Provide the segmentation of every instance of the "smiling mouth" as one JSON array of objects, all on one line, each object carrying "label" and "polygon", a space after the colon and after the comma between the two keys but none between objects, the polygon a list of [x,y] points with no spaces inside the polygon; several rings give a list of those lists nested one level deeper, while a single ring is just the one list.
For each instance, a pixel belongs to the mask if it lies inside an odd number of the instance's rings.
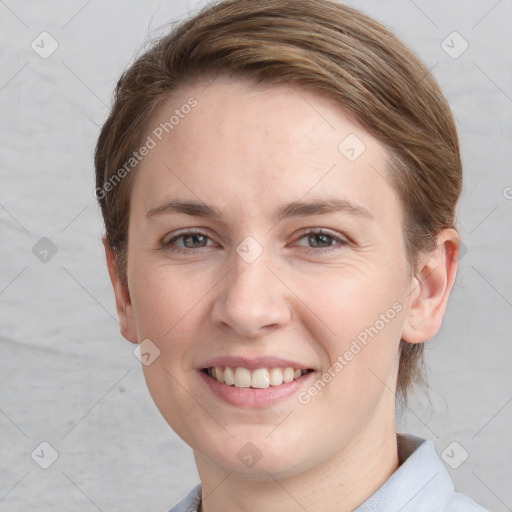
[{"label": "smiling mouth", "polygon": [[241,388],[265,389],[271,386],[277,386],[291,382],[298,379],[303,375],[314,371],[310,369],[296,369],[291,367],[281,368],[259,368],[251,370],[243,367],[219,366],[204,368],[202,371],[215,380],[226,385]]}]

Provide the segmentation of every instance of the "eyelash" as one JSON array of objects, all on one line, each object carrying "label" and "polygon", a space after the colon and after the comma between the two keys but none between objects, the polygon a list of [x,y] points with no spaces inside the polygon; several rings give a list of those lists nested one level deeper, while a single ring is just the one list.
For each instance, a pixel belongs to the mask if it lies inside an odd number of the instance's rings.
[{"label": "eyelash", "polygon": [[[307,228],[301,232],[299,240],[311,235],[325,235],[329,237],[337,243],[326,248],[320,248],[306,247],[302,246],[305,251],[309,253],[322,253],[326,254],[339,249],[349,244],[348,241],[322,228]],[[190,235],[200,235],[205,237],[210,240],[208,236],[201,232],[194,229],[189,229],[179,233],[167,241],[162,241],[162,247],[173,252],[189,255],[197,249],[192,248],[181,248],[172,245],[178,240]],[[203,247],[197,248],[200,249]]]}]

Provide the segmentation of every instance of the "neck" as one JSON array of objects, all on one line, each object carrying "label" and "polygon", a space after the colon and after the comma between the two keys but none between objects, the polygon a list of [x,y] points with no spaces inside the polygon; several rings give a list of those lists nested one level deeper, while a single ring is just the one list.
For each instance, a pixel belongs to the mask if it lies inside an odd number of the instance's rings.
[{"label": "neck", "polygon": [[333,454],[330,458],[300,474],[277,480],[268,473],[268,478],[264,480],[250,480],[245,476],[223,470],[201,455],[195,454],[202,485],[202,512],[219,512],[227,510],[236,510],[242,512],[295,512],[299,510],[321,510],[325,512],[351,512],[360,505],[380,488],[399,466],[394,418],[383,429],[382,424],[376,421],[374,426],[368,426],[370,431],[359,434],[342,452]]}]

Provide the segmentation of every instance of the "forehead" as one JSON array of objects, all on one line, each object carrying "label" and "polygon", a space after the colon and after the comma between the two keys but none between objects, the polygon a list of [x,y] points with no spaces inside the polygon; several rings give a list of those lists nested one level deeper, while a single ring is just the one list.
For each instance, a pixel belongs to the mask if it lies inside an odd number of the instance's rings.
[{"label": "forehead", "polygon": [[383,200],[397,203],[395,192],[390,186],[386,171],[387,153],[375,138],[348,116],[331,100],[313,92],[289,85],[255,86],[230,78],[219,78],[209,83],[201,83],[178,90],[154,114],[145,133],[154,140],[155,146],[138,166],[131,194],[149,210],[165,198],[177,194],[192,200],[219,201],[227,207],[243,203],[247,209],[262,213],[273,205],[289,200],[298,200],[307,195],[314,197],[340,195],[368,205],[368,209],[377,208]]}]

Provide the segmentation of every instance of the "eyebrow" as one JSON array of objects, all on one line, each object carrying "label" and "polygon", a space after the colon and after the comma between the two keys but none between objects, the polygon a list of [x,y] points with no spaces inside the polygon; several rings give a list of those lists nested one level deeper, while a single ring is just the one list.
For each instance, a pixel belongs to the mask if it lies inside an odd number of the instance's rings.
[{"label": "eyebrow", "polygon": [[[363,217],[371,220],[375,220],[375,216],[367,209],[361,205],[352,202],[345,199],[331,198],[321,200],[308,202],[300,201],[294,201],[279,208],[274,215],[276,221],[280,221],[287,218],[311,216],[315,215],[337,213],[346,213]],[[146,217],[150,218],[158,215],[169,214],[183,214],[191,216],[206,217],[222,220],[222,213],[218,208],[201,202],[193,201],[171,200],[161,205],[151,209],[146,213]]]}]

